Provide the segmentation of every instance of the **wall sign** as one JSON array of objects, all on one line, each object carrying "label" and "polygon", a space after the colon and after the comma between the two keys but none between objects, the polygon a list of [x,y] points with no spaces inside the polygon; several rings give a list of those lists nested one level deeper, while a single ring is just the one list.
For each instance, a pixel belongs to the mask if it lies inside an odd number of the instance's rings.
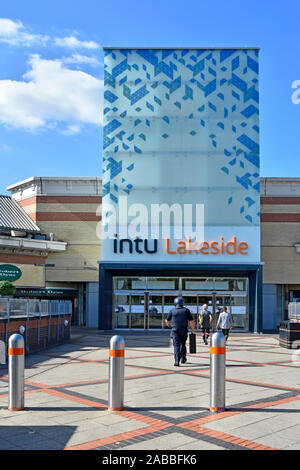
[{"label": "wall sign", "polygon": [[22,271],[16,266],[8,264],[2,264],[4,265],[0,265],[0,281],[6,281],[13,282],[19,279],[22,275]]}]

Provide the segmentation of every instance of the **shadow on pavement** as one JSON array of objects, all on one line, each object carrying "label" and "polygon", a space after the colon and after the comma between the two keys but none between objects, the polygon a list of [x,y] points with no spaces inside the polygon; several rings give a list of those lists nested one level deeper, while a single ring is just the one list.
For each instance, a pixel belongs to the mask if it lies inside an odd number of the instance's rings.
[{"label": "shadow on pavement", "polygon": [[248,407],[242,408],[236,408],[232,407],[228,408],[226,406],[226,412],[253,412],[272,413],[300,413],[300,409],[278,409],[273,407],[269,408],[246,408]]},{"label": "shadow on pavement", "polygon": [[32,426],[28,425],[26,426],[0,426],[0,448],[3,450],[12,448],[15,450],[21,449],[22,450],[36,450],[59,449],[63,449],[66,445],[76,430],[76,426],[59,425],[47,426]]},{"label": "shadow on pavement", "polygon": [[139,412],[146,411],[193,411],[197,412],[202,411],[208,411],[208,408],[201,407],[197,407],[177,406],[162,406],[154,407],[156,406],[153,406],[149,407],[131,407],[127,409],[133,412],[136,412],[141,411]]}]

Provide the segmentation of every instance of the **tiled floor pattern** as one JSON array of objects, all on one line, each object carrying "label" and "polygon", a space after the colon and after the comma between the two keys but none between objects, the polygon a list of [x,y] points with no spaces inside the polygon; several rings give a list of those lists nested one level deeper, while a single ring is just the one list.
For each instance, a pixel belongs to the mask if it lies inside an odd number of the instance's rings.
[{"label": "tiled floor pattern", "polygon": [[74,330],[71,341],[60,346],[26,357],[25,384],[25,410],[21,412],[8,412],[7,407],[8,396],[7,385],[7,366],[0,366],[0,449],[54,449],[79,450],[198,449],[258,450],[285,449],[300,449],[300,363],[294,360],[291,351],[279,347],[278,337],[269,335],[232,334],[227,345],[226,358],[226,412],[215,414],[209,413],[209,348],[202,343],[200,333],[197,338],[197,354],[188,355],[188,363],[178,368],[173,367],[173,352],[167,334],[124,334],[126,344],[125,365],[125,411],[108,412],[108,346],[111,335],[105,335],[93,330]]}]

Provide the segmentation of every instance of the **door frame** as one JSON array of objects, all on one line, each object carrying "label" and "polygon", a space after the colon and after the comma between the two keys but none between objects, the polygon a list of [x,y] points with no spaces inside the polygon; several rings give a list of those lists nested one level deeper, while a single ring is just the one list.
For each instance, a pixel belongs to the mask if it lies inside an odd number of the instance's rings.
[{"label": "door frame", "polygon": [[[164,321],[168,312],[164,312],[165,306],[165,296],[168,296],[176,298],[179,294],[172,291],[158,291],[160,290],[146,291],[127,290],[125,291],[114,291],[115,296],[122,295],[129,297],[129,311],[127,312],[129,316],[128,323],[128,328],[114,327],[115,331],[116,330],[153,331],[165,330]],[[199,297],[205,297],[211,300],[213,319],[212,331],[216,331],[216,324],[217,320],[216,313],[216,305],[217,297],[230,297],[230,313],[232,313],[232,306],[231,299],[234,297],[247,297],[246,312],[246,317],[247,325],[244,330],[236,329],[231,330],[234,332],[249,332],[249,299],[247,291],[199,291],[185,291],[181,293],[183,298],[190,297],[197,297],[196,327],[196,329],[199,329],[199,321],[200,307],[204,304],[199,302]],[[131,324],[132,306],[131,297],[136,295],[144,297],[144,328],[132,328]],[[152,295],[161,296],[162,298],[162,302],[161,304],[162,308],[161,315],[162,319],[161,324],[161,329],[157,328],[149,328],[150,314],[149,315],[150,300]],[[115,312],[115,298],[113,304]],[[116,317],[114,323],[116,323]]]}]

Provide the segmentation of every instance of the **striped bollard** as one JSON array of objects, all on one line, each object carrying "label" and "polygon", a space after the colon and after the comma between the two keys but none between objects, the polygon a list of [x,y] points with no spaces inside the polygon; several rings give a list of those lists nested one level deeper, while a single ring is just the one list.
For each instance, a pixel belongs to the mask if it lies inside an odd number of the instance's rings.
[{"label": "striped bollard", "polygon": [[24,409],[24,363],[25,365],[24,356],[25,353],[24,348],[24,339],[22,335],[18,334],[13,334],[9,339],[8,356],[9,364],[8,368],[9,382],[9,388],[8,399],[9,397],[8,409],[11,411],[18,411]]},{"label": "striped bollard", "polygon": [[225,337],[222,332],[217,332],[212,335],[210,351],[210,411],[215,412],[220,412],[225,411],[225,366],[226,342]]},{"label": "striped bollard", "polygon": [[124,370],[125,342],[122,336],[117,335],[112,337],[110,341],[109,362],[109,405],[108,409],[111,411],[118,411],[124,409]]}]

